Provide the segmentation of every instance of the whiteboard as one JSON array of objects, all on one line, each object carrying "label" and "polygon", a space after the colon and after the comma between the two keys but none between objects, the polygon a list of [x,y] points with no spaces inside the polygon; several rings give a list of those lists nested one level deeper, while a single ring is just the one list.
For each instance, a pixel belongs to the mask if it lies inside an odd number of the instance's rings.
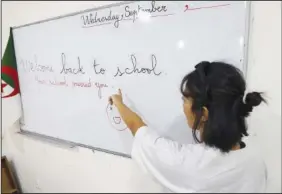
[{"label": "whiteboard", "polygon": [[248,35],[248,4],[244,2],[227,1],[223,2],[211,1],[206,2],[202,1],[145,1],[143,2],[127,2],[88,10],[13,28],[14,41],[21,93],[23,112],[22,131],[69,142],[82,146],[124,156],[130,156],[133,137],[123,122],[116,109],[108,104],[108,97],[120,88],[122,89],[125,103],[136,112],[140,114],[147,124],[168,137],[179,136],[179,130],[190,132],[185,122],[179,86],[184,75],[191,71],[198,62],[205,60],[211,61],[218,60],[232,63],[244,72],[246,65],[246,51]]}]

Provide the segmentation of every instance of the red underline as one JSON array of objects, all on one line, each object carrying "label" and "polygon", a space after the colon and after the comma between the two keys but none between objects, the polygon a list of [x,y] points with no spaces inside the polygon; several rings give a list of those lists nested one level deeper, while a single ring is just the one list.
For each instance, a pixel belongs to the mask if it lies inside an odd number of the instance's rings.
[{"label": "red underline", "polygon": [[186,11],[196,10],[203,9],[214,8],[226,6],[229,6],[231,4],[224,4],[220,5],[210,6],[205,7],[191,8],[192,9],[188,8]]}]

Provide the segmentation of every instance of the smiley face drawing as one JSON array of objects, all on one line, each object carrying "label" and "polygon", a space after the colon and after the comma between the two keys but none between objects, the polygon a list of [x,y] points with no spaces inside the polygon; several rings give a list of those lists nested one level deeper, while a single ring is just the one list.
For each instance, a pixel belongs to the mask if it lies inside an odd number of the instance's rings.
[{"label": "smiley face drawing", "polygon": [[106,108],[106,111],[108,119],[112,126],[114,128],[118,131],[123,131],[127,129],[127,127],[123,121],[116,107],[112,106],[113,105],[108,104]]}]

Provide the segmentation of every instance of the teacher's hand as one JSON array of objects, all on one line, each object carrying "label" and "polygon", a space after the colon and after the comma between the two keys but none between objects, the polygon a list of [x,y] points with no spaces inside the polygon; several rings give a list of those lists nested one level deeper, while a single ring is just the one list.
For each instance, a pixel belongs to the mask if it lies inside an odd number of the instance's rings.
[{"label": "teacher's hand", "polygon": [[115,105],[115,106],[123,103],[122,94],[121,90],[119,88],[118,93],[119,94],[115,94],[109,97],[109,102],[111,105]]},{"label": "teacher's hand", "polygon": [[124,104],[123,105],[122,93],[120,89],[118,90],[118,94],[115,94],[111,96],[110,95],[109,102],[111,105],[115,105],[118,110],[121,117],[127,126],[131,131],[133,135],[135,135],[138,129],[142,127],[142,126],[146,126],[141,117],[134,112]]}]

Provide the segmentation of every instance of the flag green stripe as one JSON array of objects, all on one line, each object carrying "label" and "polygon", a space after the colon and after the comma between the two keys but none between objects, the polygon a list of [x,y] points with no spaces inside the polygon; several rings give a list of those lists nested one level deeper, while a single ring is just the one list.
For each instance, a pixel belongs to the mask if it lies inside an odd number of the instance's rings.
[{"label": "flag green stripe", "polygon": [[[17,67],[15,53],[13,37],[12,32],[12,28],[10,28],[10,34],[9,38],[4,54],[1,62],[2,66],[8,66],[17,70]],[[14,82],[9,76],[2,72],[1,73],[1,79],[11,86],[12,87],[14,87]]]}]

